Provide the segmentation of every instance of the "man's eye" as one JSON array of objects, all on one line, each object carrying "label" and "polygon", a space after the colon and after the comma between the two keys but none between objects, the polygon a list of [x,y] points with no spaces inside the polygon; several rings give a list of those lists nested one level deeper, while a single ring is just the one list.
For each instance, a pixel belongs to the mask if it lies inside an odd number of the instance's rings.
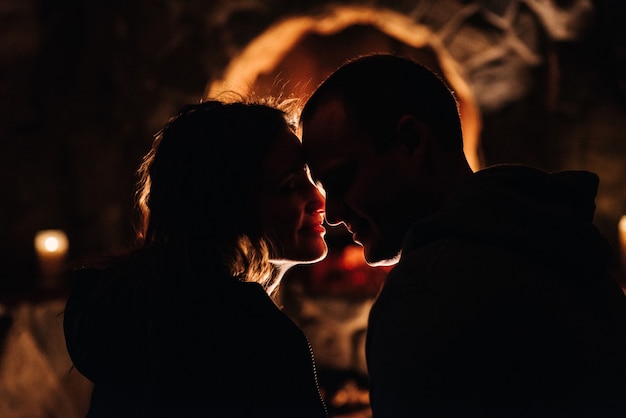
[{"label": "man's eye", "polygon": [[355,162],[350,164],[336,168],[328,173],[322,183],[323,187],[329,194],[340,195],[346,192],[352,183],[357,169],[357,163]]}]

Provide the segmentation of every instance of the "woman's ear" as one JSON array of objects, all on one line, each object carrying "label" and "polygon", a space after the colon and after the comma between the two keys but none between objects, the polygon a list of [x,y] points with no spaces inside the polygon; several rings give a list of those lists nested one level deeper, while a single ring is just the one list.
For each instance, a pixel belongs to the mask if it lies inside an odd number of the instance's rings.
[{"label": "woman's ear", "polygon": [[403,115],[398,121],[396,128],[396,133],[397,143],[406,149],[409,153],[413,153],[416,149],[424,146],[427,141],[428,130],[424,124],[411,115]]}]

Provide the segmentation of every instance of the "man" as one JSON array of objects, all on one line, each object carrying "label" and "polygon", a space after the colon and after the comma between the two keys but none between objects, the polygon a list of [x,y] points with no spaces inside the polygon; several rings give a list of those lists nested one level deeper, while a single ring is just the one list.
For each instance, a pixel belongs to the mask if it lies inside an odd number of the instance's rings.
[{"label": "man", "polygon": [[344,223],[371,265],[396,264],[390,273],[370,313],[366,349],[373,417],[626,417],[626,298],[605,269],[612,249],[592,224],[598,179],[594,173],[578,171],[551,173],[519,165],[500,165],[473,172],[465,159],[457,103],[443,81],[428,69],[408,59],[384,54],[360,57],[345,64],[326,79],[309,98],[301,114],[303,148],[313,174],[323,185],[327,194],[326,212],[329,224]]}]

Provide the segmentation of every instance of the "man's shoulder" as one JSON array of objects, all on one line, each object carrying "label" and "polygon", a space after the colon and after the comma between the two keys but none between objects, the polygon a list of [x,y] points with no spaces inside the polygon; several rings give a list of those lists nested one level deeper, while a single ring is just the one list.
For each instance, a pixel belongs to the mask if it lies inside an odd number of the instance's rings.
[{"label": "man's shoulder", "polygon": [[492,269],[498,269],[500,259],[506,259],[508,264],[514,260],[515,254],[505,248],[494,246],[493,244],[464,237],[446,236],[415,247],[405,249],[399,262],[390,272],[386,284],[395,282],[410,286],[419,281],[427,283],[430,278],[450,277],[460,280],[464,280],[476,270],[482,274],[486,274]]},{"label": "man's shoulder", "polygon": [[[445,281],[462,279],[462,269],[459,264],[454,261],[449,252],[450,245],[457,246],[448,239],[440,239],[403,253],[399,262],[389,273],[379,294],[374,304],[373,311],[380,309],[401,309],[403,305],[411,306],[423,298],[428,299],[428,295]],[[427,305],[429,300],[424,301]]]},{"label": "man's shoulder", "polygon": [[517,254],[501,247],[466,239],[450,237],[436,240],[403,253],[401,260],[390,272],[376,301],[372,311],[399,311],[405,309],[410,310],[418,303],[430,307],[435,300],[458,301],[471,304],[477,301],[489,299],[489,295],[521,287],[526,280],[524,259]]}]

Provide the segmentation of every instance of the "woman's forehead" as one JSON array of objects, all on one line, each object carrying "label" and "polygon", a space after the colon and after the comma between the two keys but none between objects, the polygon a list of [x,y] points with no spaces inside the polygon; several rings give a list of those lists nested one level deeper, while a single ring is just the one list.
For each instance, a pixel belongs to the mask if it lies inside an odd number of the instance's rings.
[{"label": "woman's forehead", "polygon": [[301,144],[296,135],[291,132],[286,130],[277,137],[269,151],[265,159],[264,168],[266,173],[274,177],[279,178],[302,167],[304,162]]}]

